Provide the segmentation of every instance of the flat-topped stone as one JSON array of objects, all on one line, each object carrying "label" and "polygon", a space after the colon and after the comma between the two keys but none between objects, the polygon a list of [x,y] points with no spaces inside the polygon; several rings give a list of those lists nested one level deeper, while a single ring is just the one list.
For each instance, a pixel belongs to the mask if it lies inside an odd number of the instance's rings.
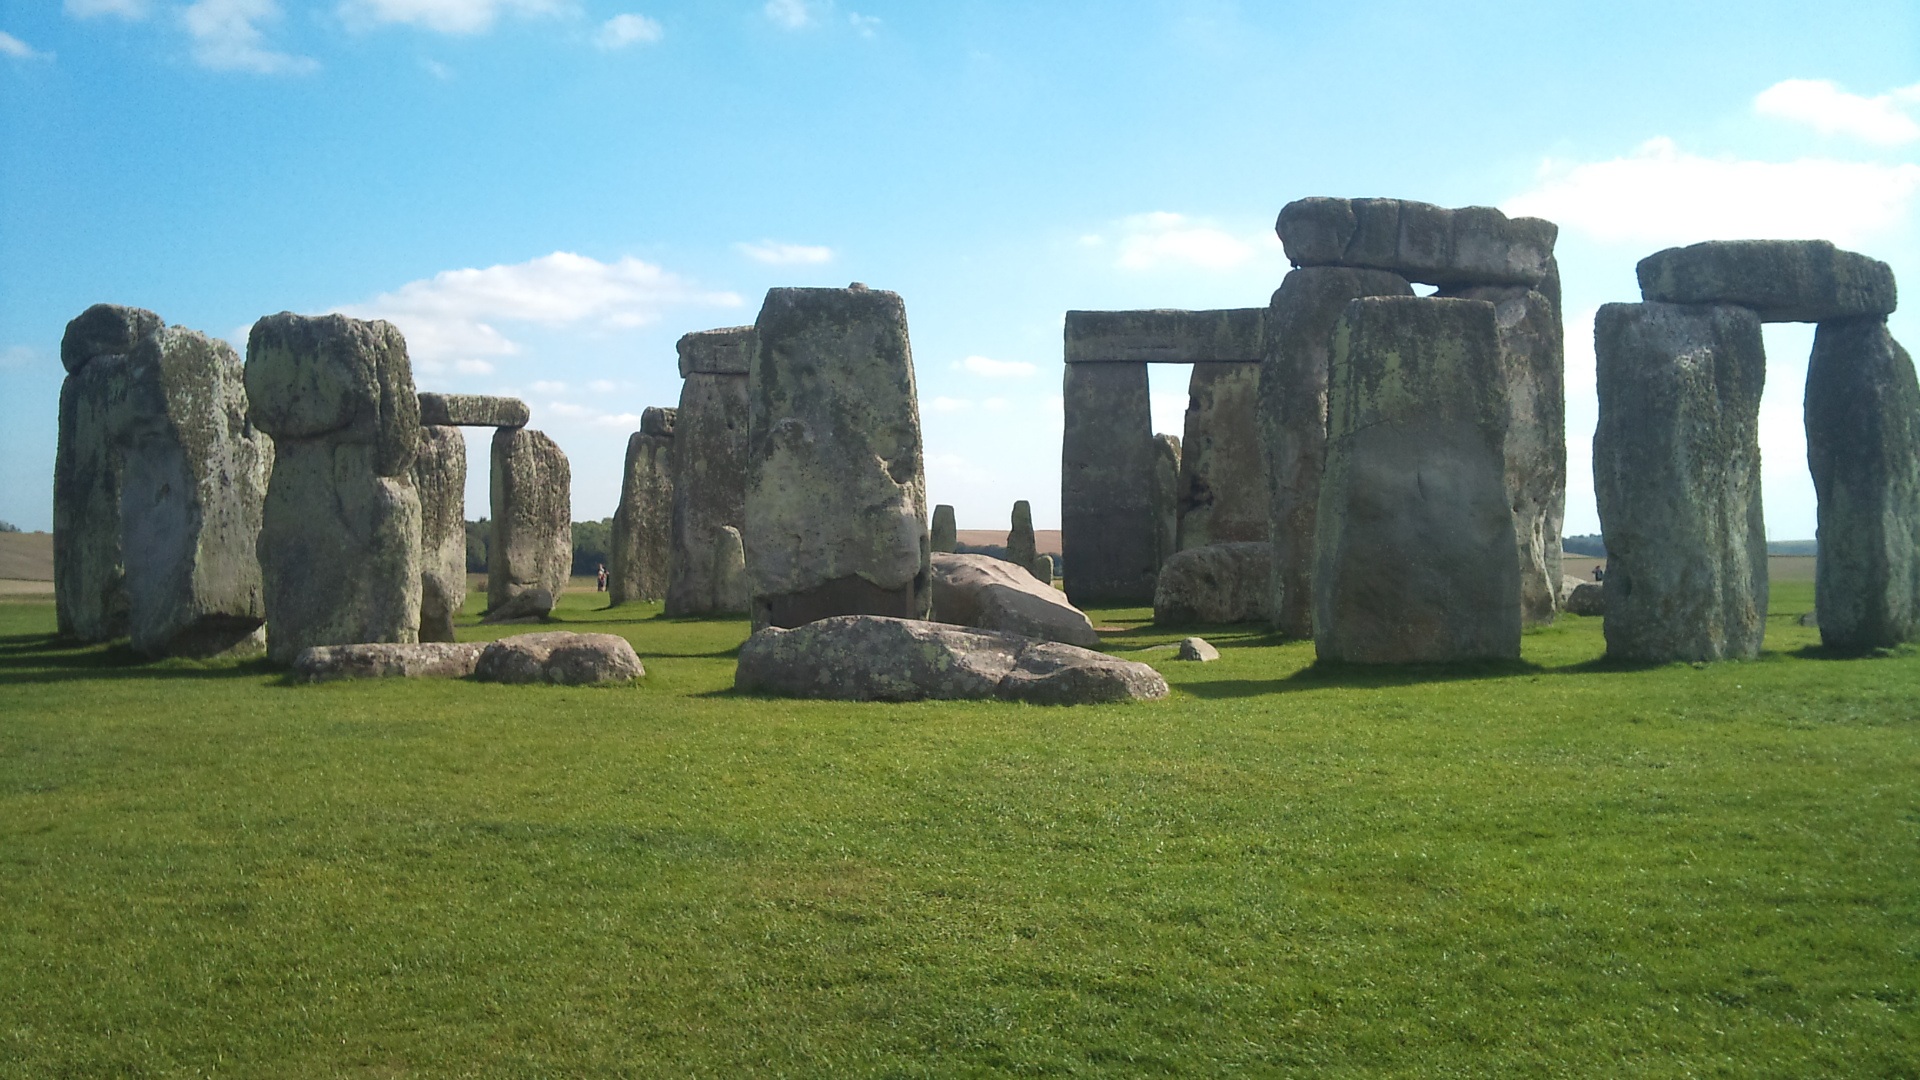
[{"label": "flat-topped stone", "polygon": [[645,676],[644,667],[628,640],[612,634],[552,631],[509,636],[488,644],[480,654],[473,673],[479,681],[519,684],[536,683],[575,685],[628,682]]},{"label": "flat-topped stone", "polygon": [[752,358],[757,345],[754,326],[738,326],[692,332],[682,336],[677,343],[680,375],[684,378],[696,373],[746,376],[749,372]]},{"label": "flat-topped stone", "polygon": [[934,621],[1062,642],[1086,648],[1096,648],[1101,642],[1088,617],[1068,601],[1063,593],[1037,580],[1029,567],[978,554],[935,552],[931,555]]},{"label": "flat-topped stone", "polygon": [[1679,304],[1733,304],[1757,311],[1763,322],[1816,322],[1841,318],[1888,315],[1898,306],[1895,278],[1888,264],[1838,247],[1827,241],[1740,240],[1707,242],[1663,250],[1645,258],[1636,267],[1644,300]]},{"label": "flat-topped stone", "polygon": [[530,410],[525,402],[515,398],[496,396],[461,394],[419,393],[421,424],[433,426],[457,426],[511,428],[523,427],[530,422]]},{"label": "flat-topped stone", "polygon": [[1536,285],[1551,272],[1557,225],[1539,218],[1511,218],[1491,207],[1446,208],[1408,200],[1378,198],[1356,199],[1315,197],[1293,201],[1282,209],[1275,228],[1294,266],[1340,266],[1393,271],[1412,281],[1439,286],[1480,285]]},{"label": "flat-topped stone", "polygon": [[1172,363],[1222,362],[1259,362],[1263,351],[1265,309],[1182,310],[1068,311],[1065,318],[1065,362],[1149,362]]},{"label": "flat-topped stone", "polygon": [[486,643],[423,642],[419,643],[365,643],[309,647],[300,651],[293,660],[290,676],[294,681],[307,683],[351,679],[395,677],[410,678],[462,678],[472,675]]}]

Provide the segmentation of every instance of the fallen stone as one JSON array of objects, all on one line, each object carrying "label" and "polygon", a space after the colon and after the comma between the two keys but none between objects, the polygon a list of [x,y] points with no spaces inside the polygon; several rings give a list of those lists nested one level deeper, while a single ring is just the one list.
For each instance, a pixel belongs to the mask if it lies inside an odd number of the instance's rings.
[{"label": "fallen stone", "polygon": [[464,607],[468,589],[464,503],[467,470],[465,437],[456,426],[422,426],[420,447],[411,470],[421,509],[421,589],[419,641],[448,643],[454,640],[454,618]]},{"label": "fallen stone", "polygon": [[551,591],[541,586],[534,586],[513,594],[498,607],[489,609],[481,619],[482,624],[503,624],[544,621],[554,608],[557,600]]},{"label": "fallen stone", "polygon": [[1037,704],[1076,704],[1158,699],[1168,694],[1167,682],[1151,667],[1060,643],[922,621],[859,615],[830,617],[793,629],[768,628],[756,631],[740,649],[735,687],[746,692],[805,698],[896,701],[1000,698]]},{"label": "fallen stone", "polygon": [[957,529],[954,509],[951,505],[939,504],[933,508],[931,535],[931,548],[934,553],[953,553],[957,546]]},{"label": "fallen stone", "polygon": [[668,587],[674,483],[673,473],[675,409],[648,408],[643,412],[642,429],[629,437],[620,500],[613,517],[609,557],[608,603],[611,607],[637,600],[664,599]]},{"label": "fallen stone", "polygon": [[1606,611],[1604,588],[1601,582],[1581,582],[1570,591],[1564,604],[1564,610],[1568,613],[1581,616],[1596,617],[1604,616]]},{"label": "fallen stone", "polygon": [[533,589],[544,589],[549,598],[558,598],[569,578],[572,565],[571,470],[565,454],[546,434],[529,428],[497,429],[492,440],[490,489],[492,521],[488,558],[488,611],[500,611],[517,594]]},{"label": "fallen stone", "polygon": [[464,394],[419,393],[420,423],[430,426],[516,428],[525,426],[530,421],[530,410],[525,402],[515,398]]},{"label": "fallen stone", "polygon": [[[746,366],[754,339],[751,326],[682,336],[679,347],[684,382],[675,419],[673,459],[674,489],[665,613],[671,616],[746,614],[749,603],[738,579],[727,578],[733,567],[722,560],[728,550],[721,541],[722,528],[740,529],[745,520],[746,451],[750,409]],[[738,366],[738,373],[702,369],[729,369]]]},{"label": "fallen stone", "polygon": [[1286,204],[1275,225],[1289,260],[1297,267],[1336,266],[1392,271],[1411,281],[1441,286],[1468,285],[1536,285],[1549,273],[1558,226],[1538,218],[1511,218],[1490,207],[1445,208],[1409,200],[1309,198]]},{"label": "fallen stone", "polygon": [[1859,317],[1882,317],[1896,310],[1897,294],[1894,276],[1888,264],[1837,247],[1828,241],[1745,240],[1708,242],[1663,250],[1640,261],[1636,271],[1645,301],[1680,304],[1733,304],[1755,310],[1763,322],[1812,322]]},{"label": "fallen stone", "polygon": [[1191,548],[1176,554],[1161,567],[1154,602],[1154,622],[1158,625],[1210,624],[1265,621],[1269,618],[1268,600],[1271,569],[1271,547],[1268,543],[1238,542]]},{"label": "fallen stone", "polygon": [[1177,659],[1188,661],[1211,662],[1220,659],[1220,654],[1217,648],[1203,638],[1194,636],[1185,638],[1178,644]]},{"label": "fallen stone", "polygon": [[617,635],[555,631],[515,635],[489,643],[480,654],[473,676],[480,681],[516,684],[541,683],[576,685],[628,682],[645,676],[644,668],[629,642]]},{"label": "fallen stone", "polygon": [[348,679],[397,677],[412,678],[463,678],[473,674],[486,643],[431,642],[402,644],[353,644],[309,647],[301,651],[293,661],[291,674],[294,680],[308,683]]},{"label": "fallen stone", "polygon": [[[1582,585],[1589,583],[1589,579],[1563,574],[1558,597],[1563,608],[1572,591]],[[1596,578],[1592,583],[1598,583]]]},{"label": "fallen stone", "polygon": [[1258,411],[1259,363],[1197,363],[1192,366],[1177,489],[1177,549],[1185,549],[1230,542],[1268,542],[1270,492],[1265,470]]},{"label": "fallen stone", "polygon": [[1096,649],[1101,641],[1087,616],[1069,603],[1063,593],[1037,581],[1027,569],[986,555],[935,552],[930,560],[933,579],[932,621],[1004,632]]}]

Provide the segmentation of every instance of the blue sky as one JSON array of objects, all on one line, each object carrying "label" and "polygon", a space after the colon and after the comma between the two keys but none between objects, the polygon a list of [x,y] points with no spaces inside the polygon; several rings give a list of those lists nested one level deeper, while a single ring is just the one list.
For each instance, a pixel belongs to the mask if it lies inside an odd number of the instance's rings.
[{"label": "blue sky", "polygon": [[[1920,289],[1920,5],[1765,3],[893,3],[882,0],[741,0],[682,4],[608,0],[0,0],[0,520],[48,528],[61,336],[65,321],[98,300],[133,304],[241,344],[253,319],[282,309],[390,318],[406,332],[422,389],[519,394],[571,457],[577,519],[612,513],[625,439],[645,406],[678,399],[674,341],[685,331],[750,322],[767,287],[868,282],[906,297],[919,380],[932,500],[955,504],[962,527],[1004,527],[1012,500],[1032,499],[1037,525],[1057,525],[1062,313],[1071,308],[1262,306],[1287,269],[1271,226],[1281,205],[1304,195],[1385,195],[1538,214],[1559,221],[1567,306],[1571,532],[1596,531],[1587,450],[1594,422],[1590,319],[1600,302],[1637,299],[1633,263],[1661,247],[1718,237],[1824,237],[1883,259]],[[1811,537],[1815,518],[1798,412],[1810,330],[1772,326],[1763,436],[1769,530],[1777,538]],[[1156,427],[1178,434],[1186,370],[1155,371]],[[485,514],[485,442],[473,443],[468,516]],[[1920,315],[1900,312],[1893,333],[1920,347]]]}]

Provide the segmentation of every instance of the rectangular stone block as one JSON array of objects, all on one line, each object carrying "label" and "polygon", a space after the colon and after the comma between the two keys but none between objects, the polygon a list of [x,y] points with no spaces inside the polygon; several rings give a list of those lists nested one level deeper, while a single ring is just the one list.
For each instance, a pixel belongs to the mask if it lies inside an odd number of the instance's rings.
[{"label": "rectangular stone block", "polygon": [[1491,207],[1446,208],[1400,199],[1351,199],[1316,197],[1293,201],[1283,208],[1275,225],[1289,259],[1297,267],[1337,266],[1391,271],[1413,281],[1442,286],[1489,285],[1538,285],[1550,271],[1558,226],[1539,218],[1511,218]]},{"label": "rectangular stone block", "polygon": [[665,613],[671,616],[724,614],[745,615],[748,603],[742,568],[733,564],[741,548],[739,532],[745,525],[746,459],[750,407],[747,376],[693,372],[686,376],[675,417],[673,448],[674,483]]},{"label": "rectangular stone block", "polygon": [[1207,310],[1068,311],[1065,324],[1065,359],[1068,364],[1097,362],[1146,363],[1258,362],[1262,355],[1265,309]]},{"label": "rectangular stone block", "polygon": [[497,429],[492,441],[490,479],[491,526],[488,566],[488,611],[500,611],[510,600],[532,590],[545,590],[548,596],[542,615],[558,600],[570,576],[572,564],[570,465],[562,449],[545,433],[527,428]]},{"label": "rectangular stone block", "polygon": [[674,410],[648,409],[647,415],[657,415],[653,434],[644,429],[629,436],[620,500],[613,517],[608,586],[610,606],[638,600],[657,600],[666,596],[674,493],[673,458],[674,438],[664,416]]},{"label": "rectangular stone block", "polygon": [[530,419],[530,411],[526,403],[518,399],[506,397],[462,394],[420,393],[418,397],[422,424],[433,426],[455,426],[513,428],[526,426]]},{"label": "rectangular stone block", "polygon": [[414,461],[412,474],[421,509],[421,567],[420,642],[450,642],[454,640],[454,618],[463,609],[468,593],[464,499],[467,474],[465,437],[457,426],[422,425],[420,447]]},{"label": "rectangular stone block", "polygon": [[1244,363],[1198,363],[1193,365],[1181,452],[1177,518],[1177,550],[1231,542],[1267,542],[1269,529],[1270,496],[1258,423],[1258,394],[1260,365]]},{"label": "rectangular stone block", "polygon": [[1152,431],[1147,370],[1144,364],[1066,364],[1063,387],[1065,419],[1062,455],[1062,545],[1068,597],[1078,607],[1151,605],[1160,553],[1153,496],[1158,455]]},{"label": "rectangular stone block", "polygon": [[1708,242],[1666,249],[1645,258],[1637,265],[1637,276],[1645,301],[1682,304],[1733,304],[1756,310],[1763,322],[1816,322],[1844,318],[1885,316],[1896,310],[1897,293],[1894,275],[1887,264],[1819,240],[1803,241],[1746,240]]},{"label": "rectangular stone block", "polygon": [[756,346],[755,328],[750,325],[693,332],[683,335],[677,343],[680,375],[685,378],[697,373],[747,376]]}]

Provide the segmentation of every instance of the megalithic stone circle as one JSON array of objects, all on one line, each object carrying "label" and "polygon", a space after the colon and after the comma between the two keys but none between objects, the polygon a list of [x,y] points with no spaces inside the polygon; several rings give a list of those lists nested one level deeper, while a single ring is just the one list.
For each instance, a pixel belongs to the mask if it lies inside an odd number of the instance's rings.
[{"label": "megalithic stone circle", "polygon": [[415,643],[420,623],[421,509],[411,470],[420,441],[419,407],[403,337],[391,324],[332,315],[309,317],[284,312],[257,320],[250,333],[245,378],[251,422],[274,438],[275,454],[258,547],[265,592],[269,659],[284,665],[309,646],[363,643]]},{"label": "megalithic stone circle", "polygon": [[758,316],[749,387],[751,405],[744,537],[754,626],[792,627],[830,616],[862,614],[925,619],[931,604],[930,547],[919,414],[905,308],[898,294],[856,284],[845,289],[770,289]]},{"label": "megalithic stone circle", "polygon": [[422,425],[419,449],[411,471],[421,510],[420,642],[454,642],[454,617],[462,611],[467,597],[467,560],[464,502],[467,471],[465,438],[459,427],[444,425]]},{"label": "megalithic stone circle", "polygon": [[[738,532],[745,522],[746,457],[749,414],[748,377],[755,339],[753,326],[695,332],[680,337],[677,348],[683,385],[676,414],[672,466],[674,477],[665,613],[671,616],[747,613],[743,571],[728,561],[739,544]],[[725,529],[735,530],[732,542],[725,539]]]},{"label": "megalithic stone circle", "polygon": [[559,446],[545,433],[529,428],[498,428],[492,439],[490,482],[491,526],[488,565],[488,610],[496,611],[523,593],[543,590],[548,598],[557,601],[570,576],[572,564],[570,464]]},{"label": "megalithic stone circle", "polygon": [[1767,605],[1768,571],[1761,493],[1758,411],[1766,371],[1760,319],[1752,309],[1728,305],[1681,305],[1651,303],[1603,305],[1594,321],[1599,418],[1593,445],[1594,483],[1608,559],[1603,585],[1607,652],[1613,658],[1643,662],[1706,661],[1759,655]]},{"label": "megalithic stone circle", "polygon": [[629,436],[620,501],[613,518],[609,572],[609,605],[617,605],[637,600],[658,600],[666,597],[674,491],[673,462],[677,409],[650,407],[643,411],[641,430]]}]

